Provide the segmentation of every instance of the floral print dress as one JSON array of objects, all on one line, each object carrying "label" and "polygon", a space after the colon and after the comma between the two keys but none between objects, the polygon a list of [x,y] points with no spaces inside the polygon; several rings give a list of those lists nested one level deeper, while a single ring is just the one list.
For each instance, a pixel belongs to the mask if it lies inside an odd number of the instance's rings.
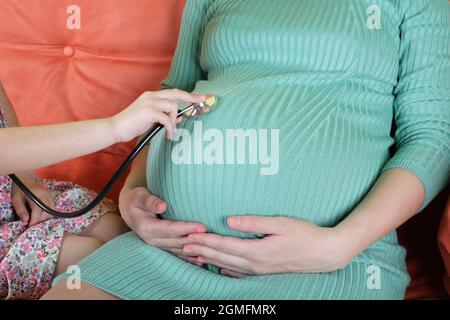
[{"label": "floral print dress", "polygon": [[[28,228],[27,223],[20,221],[16,215],[12,203],[12,182],[8,176],[0,176],[0,299],[38,299],[50,289],[65,231],[76,235],[81,233],[90,225],[102,215],[108,212],[118,212],[112,200],[105,200],[92,211],[78,218],[68,219],[52,218]],[[95,197],[95,193],[70,182],[61,182],[50,180],[41,180],[42,186],[53,192],[56,200],[55,207],[60,211],[73,211],[83,207]],[[0,105],[0,130],[7,126]]]}]

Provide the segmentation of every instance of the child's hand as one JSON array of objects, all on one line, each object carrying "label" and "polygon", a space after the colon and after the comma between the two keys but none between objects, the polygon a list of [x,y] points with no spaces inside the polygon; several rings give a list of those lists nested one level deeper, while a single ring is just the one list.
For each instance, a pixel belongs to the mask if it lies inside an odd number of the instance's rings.
[{"label": "child's hand", "polygon": [[[51,218],[51,216],[42,210],[32,201],[15,185],[13,185],[12,192],[12,204],[15,210],[21,221],[27,222],[29,227]],[[49,207],[54,208],[55,201],[53,196],[51,192],[43,187],[35,180],[27,179],[23,179],[27,181],[24,181],[30,190]],[[29,209],[26,208],[28,204]]]},{"label": "child's hand", "polygon": [[140,96],[137,100],[126,109],[111,118],[118,138],[118,142],[125,142],[143,134],[151,128],[155,123],[159,123],[165,126],[166,130],[166,137],[170,139],[176,129],[178,105],[179,102],[194,103],[199,103],[205,101],[207,97],[204,95],[198,95],[192,94],[176,89],[171,89],[154,92],[146,92]]}]

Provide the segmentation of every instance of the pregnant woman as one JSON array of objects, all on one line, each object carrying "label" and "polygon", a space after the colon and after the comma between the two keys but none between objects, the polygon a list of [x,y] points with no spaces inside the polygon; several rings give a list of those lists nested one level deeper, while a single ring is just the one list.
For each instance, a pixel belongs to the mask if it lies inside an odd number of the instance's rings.
[{"label": "pregnant woman", "polygon": [[[405,251],[397,242],[395,228],[425,207],[449,180],[450,91],[450,6],[447,0],[351,0],[345,1],[323,0],[310,1],[294,0],[189,0],[185,10],[179,43],[170,74],[163,86],[205,93],[212,92],[220,98],[217,109],[201,118],[203,131],[211,129],[225,138],[227,130],[279,130],[279,171],[263,176],[258,165],[229,163],[180,163],[173,160],[173,150],[179,141],[166,141],[162,135],[152,145],[147,159],[145,155],[136,161],[121,195],[120,206],[124,219],[134,231],[114,240],[80,263],[82,290],[67,290],[62,276],[46,298],[194,299],[402,299],[409,280],[405,264]],[[390,135],[393,118],[396,124],[395,151],[391,158],[389,150],[394,142]],[[180,127],[192,133],[198,123],[188,119]],[[192,144],[202,144],[202,137],[193,135]],[[229,156],[231,150],[220,150]],[[164,211],[163,220],[157,218]]]}]

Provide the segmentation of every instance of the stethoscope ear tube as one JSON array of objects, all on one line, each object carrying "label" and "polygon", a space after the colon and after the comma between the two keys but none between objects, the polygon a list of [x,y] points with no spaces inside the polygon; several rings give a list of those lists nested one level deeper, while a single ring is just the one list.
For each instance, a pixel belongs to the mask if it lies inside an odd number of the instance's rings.
[{"label": "stethoscope ear tube", "polygon": [[[161,124],[157,124],[142,138],[126,159],[122,164],[103,189],[92,201],[83,208],[72,212],[64,212],[55,210],[49,207],[34,194],[15,174],[10,174],[9,176],[14,183],[21,189],[26,196],[30,199],[41,209],[54,217],[63,218],[73,218],[81,216],[87,213],[96,207],[106,196],[126,171],[130,165],[142,150],[163,127]],[[197,105],[192,105],[182,110],[178,111],[177,117],[179,117],[195,108]]]}]

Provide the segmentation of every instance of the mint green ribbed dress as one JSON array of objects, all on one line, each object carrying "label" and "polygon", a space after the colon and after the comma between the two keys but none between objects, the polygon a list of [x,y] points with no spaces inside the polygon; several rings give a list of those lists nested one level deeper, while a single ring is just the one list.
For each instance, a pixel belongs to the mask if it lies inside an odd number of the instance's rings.
[{"label": "mint green ribbed dress", "polygon": [[[262,163],[206,163],[178,164],[171,159],[173,148],[180,142],[165,140],[162,134],[153,142],[147,168],[148,189],[169,203],[166,219],[201,222],[212,232],[224,235],[247,237],[256,236],[231,232],[224,221],[229,215],[249,214],[296,217],[324,226],[334,226],[347,216],[363,198],[383,171],[393,168],[404,168],[418,176],[425,187],[427,204],[449,179],[450,87],[450,4],[444,0],[192,0],[187,2],[178,46],[171,70],[163,86],[217,95],[220,100],[216,110],[199,119],[204,133],[213,128],[225,138],[227,129],[266,129],[270,140],[270,129],[279,130],[279,165],[277,174],[261,174]],[[202,268],[189,264],[166,252],[146,245],[135,233],[129,233],[114,240],[80,263],[82,279],[114,295],[127,299],[402,299],[409,279],[405,265],[405,253],[393,232],[369,247],[341,271],[318,274],[282,274],[234,279],[220,275],[214,266]],[[389,148],[395,143],[390,135],[393,118],[397,127],[395,142],[398,152],[390,159]],[[191,119],[179,126],[194,133],[196,123]],[[206,148],[208,142],[192,135],[193,144]],[[380,268],[380,286],[370,277]],[[228,156],[233,150],[223,149]]]}]

